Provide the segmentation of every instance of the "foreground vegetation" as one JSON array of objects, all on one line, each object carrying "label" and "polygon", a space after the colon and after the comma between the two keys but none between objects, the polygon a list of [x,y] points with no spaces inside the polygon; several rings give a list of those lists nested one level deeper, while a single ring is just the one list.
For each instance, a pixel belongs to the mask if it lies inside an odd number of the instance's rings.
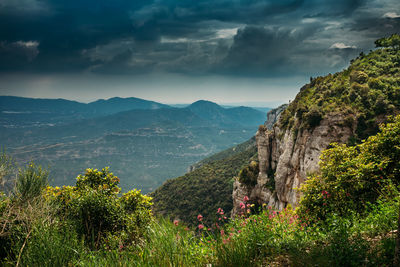
[{"label": "foreground vegetation", "polygon": [[[400,200],[398,188],[400,164],[400,115],[381,128],[381,132],[356,147],[336,146],[326,151],[321,161],[322,171],[320,176],[309,179],[302,189],[305,196],[298,209],[287,208],[279,212],[264,205],[258,208],[245,197],[242,204],[242,215],[232,220],[228,219],[223,208],[215,209],[216,220],[211,224],[200,214],[196,215],[197,227],[188,228],[180,221],[153,217],[150,211],[151,199],[135,190],[119,195],[118,179],[106,168],[100,171],[88,169],[85,174],[77,177],[76,186],[50,187],[46,183],[47,172],[32,164],[19,171],[16,184],[12,194],[8,196],[2,195],[0,204],[1,224],[1,260],[4,265],[31,266],[207,266],[255,266],[266,265],[315,266],[391,266],[394,258],[395,238]],[[352,161],[332,161],[332,156],[343,157],[344,151],[358,150],[358,156]],[[384,157],[371,157],[374,151],[384,153]],[[2,156],[2,166],[8,166],[9,158]],[[384,177],[374,177],[371,173],[378,173]]]}]

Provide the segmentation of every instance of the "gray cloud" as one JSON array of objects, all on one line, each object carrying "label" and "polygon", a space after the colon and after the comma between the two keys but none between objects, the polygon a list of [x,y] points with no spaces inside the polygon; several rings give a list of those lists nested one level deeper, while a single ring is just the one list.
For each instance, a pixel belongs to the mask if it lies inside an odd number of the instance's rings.
[{"label": "gray cloud", "polygon": [[[315,73],[335,71],[345,66],[350,58],[373,47],[373,41],[381,36],[400,31],[400,8],[395,0],[328,0],[323,2],[315,0],[198,0],[180,1],[174,0],[138,1],[122,0],[111,1],[101,0],[67,1],[52,0],[0,0],[0,63],[0,72],[14,71],[47,73],[56,72],[92,72],[106,74],[139,74],[155,72],[168,72],[192,75],[208,75],[212,74],[254,76],[266,76],[311,75]],[[17,42],[27,42],[34,39],[37,46],[25,47]]]},{"label": "gray cloud", "polygon": [[34,41],[24,41],[20,40],[15,42],[0,41],[0,57],[2,60],[0,63],[0,70],[15,69],[19,69],[21,65],[27,65],[32,64],[32,61],[36,58],[39,53],[38,47],[40,42]]}]

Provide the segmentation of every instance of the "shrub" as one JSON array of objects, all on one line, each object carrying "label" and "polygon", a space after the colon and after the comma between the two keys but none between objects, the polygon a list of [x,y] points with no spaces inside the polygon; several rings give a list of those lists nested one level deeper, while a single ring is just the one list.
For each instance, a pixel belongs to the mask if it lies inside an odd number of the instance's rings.
[{"label": "shrub", "polygon": [[146,229],[149,225],[152,220],[151,207],[153,205],[151,197],[143,195],[140,190],[135,189],[123,194],[119,201],[125,212],[127,214],[125,218],[125,224],[127,228],[127,232],[130,233],[126,241],[128,243],[136,241],[140,238],[143,237],[146,232]]},{"label": "shrub", "polygon": [[0,184],[3,185],[4,181],[5,183],[4,179],[7,175],[11,173],[14,166],[13,159],[9,156],[7,155],[5,151],[3,151],[0,156]]},{"label": "shrub", "polygon": [[68,208],[67,213],[69,219],[72,220],[78,234],[83,237],[89,246],[93,248],[99,248],[101,243],[106,236],[107,233],[112,232],[118,232],[124,227],[123,223],[123,219],[125,215],[123,210],[118,203],[117,198],[108,196],[99,191],[91,190],[87,190],[86,192],[82,192],[78,197],[72,200]]},{"label": "shrub", "polygon": [[368,80],[368,86],[373,89],[380,90],[384,90],[385,88],[385,84],[379,79],[375,78]]},{"label": "shrub", "polygon": [[356,82],[360,84],[363,84],[367,82],[368,80],[368,76],[365,72],[361,71],[352,71],[350,74],[350,81],[351,83]]},{"label": "shrub", "polygon": [[78,175],[76,185],[76,189],[81,191],[86,189],[86,188],[98,191],[103,194],[110,195],[116,194],[120,192],[120,187],[119,189],[118,185],[120,181],[119,178],[115,176],[110,172],[108,166],[100,171],[96,169],[87,169],[84,175]]},{"label": "shrub", "polygon": [[[356,82],[353,82],[351,86],[351,90],[355,92],[359,95],[364,98],[368,96],[368,93],[369,89],[367,84],[360,84]],[[351,92],[350,94],[352,94]]]},{"label": "shrub", "polygon": [[322,154],[320,164],[320,173],[311,177],[302,185],[301,190],[304,195],[300,202],[299,211],[299,215],[305,217],[309,216],[314,221],[324,220],[331,214],[337,214],[341,216],[348,216],[353,211],[359,213],[363,213],[366,207],[367,203],[374,203],[383,191],[395,193],[397,191],[396,186],[400,184],[400,116],[397,116],[393,123],[389,123],[381,126],[381,132],[374,136],[369,137],[367,141],[355,146],[340,145],[334,144],[332,148],[325,150]]},{"label": "shrub", "polygon": [[311,128],[313,128],[319,125],[321,120],[322,120],[322,112],[319,110],[315,108],[312,109],[304,115],[305,123],[307,125]]},{"label": "shrub", "polygon": [[24,202],[32,199],[41,195],[42,191],[48,184],[48,171],[41,168],[41,166],[37,166],[33,163],[29,163],[27,167],[23,169],[20,169],[18,175],[13,193],[15,198],[19,201]]},{"label": "shrub", "polygon": [[[55,187],[56,188],[48,187],[45,193],[45,197],[51,202],[57,204],[59,208],[57,213],[62,217],[71,221],[80,237],[84,238],[87,244],[93,249],[98,249],[104,245],[108,247],[121,244],[128,245],[132,244],[136,242],[145,235],[145,230],[151,219],[151,215],[150,208],[152,204],[150,197],[144,196],[137,189],[124,194],[120,198],[118,195],[120,188],[118,187],[119,179],[110,172],[108,168],[100,170],[87,169],[84,175],[78,175],[76,186],[65,186],[61,188]],[[112,242],[116,235],[120,237],[118,242]]]},{"label": "shrub", "polygon": [[265,132],[267,129],[265,125],[259,125],[258,131],[261,132]]},{"label": "shrub", "polygon": [[392,34],[390,37],[386,38],[381,38],[375,41],[376,48],[377,47],[391,47],[397,50],[400,48],[400,35],[398,34]]},{"label": "shrub", "polygon": [[259,163],[256,161],[251,161],[249,165],[242,169],[239,173],[239,182],[247,186],[249,186],[251,187],[256,185],[259,171]]}]

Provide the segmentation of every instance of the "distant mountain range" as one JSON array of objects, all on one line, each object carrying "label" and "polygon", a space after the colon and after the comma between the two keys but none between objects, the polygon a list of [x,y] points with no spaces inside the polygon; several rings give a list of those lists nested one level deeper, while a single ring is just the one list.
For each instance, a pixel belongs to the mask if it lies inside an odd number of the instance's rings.
[{"label": "distant mountain range", "polygon": [[163,108],[167,108],[170,106],[155,102],[132,97],[128,98],[122,98],[116,97],[105,100],[101,99],[87,104],[69,100],[61,99],[49,99],[29,98],[10,96],[0,96],[0,113],[1,111],[0,125],[4,126],[13,127],[41,126],[43,124],[64,124],[78,119],[91,118],[101,116],[114,114],[120,112],[136,109],[149,110]]},{"label": "distant mountain range", "polygon": [[[247,105],[220,105],[220,107],[227,108],[244,107],[249,107],[256,110],[261,111],[261,112],[266,113],[272,109],[271,107],[254,106],[250,105],[246,106]],[[171,107],[182,108],[184,108],[190,106],[190,104],[170,104]],[[275,107],[275,104],[274,105]]]},{"label": "distant mountain range", "polygon": [[31,160],[50,168],[52,184],[56,185],[73,184],[76,176],[87,168],[101,168],[109,165],[112,171],[121,178],[121,184],[125,191],[134,187],[141,188],[145,192],[152,191],[168,178],[175,177],[184,174],[190,165],[212,154],[244,141],[253,136],[258,126],[265,121],[266,114],[252,108],[242,107],[224,108],[212,102],[200,100],[184,108],[175,108],[159,103],[136,98],[113,98],[106,100],[100,100],[87,104],[61,99],[38,99],[4,96],[0,96],[0,145],[6,147],[8,152],[21,164],[26,163]]}]

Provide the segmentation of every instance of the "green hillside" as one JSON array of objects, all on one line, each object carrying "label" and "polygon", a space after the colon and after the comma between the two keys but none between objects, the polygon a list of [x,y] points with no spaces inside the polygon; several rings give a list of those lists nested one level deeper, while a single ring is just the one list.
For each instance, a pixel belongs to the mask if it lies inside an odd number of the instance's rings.
[{"label": "green hillside", "polygon": [[366,54],[361,53],[359,57],[351,61],[351,65],[346,69],[340,72],[322,77],[311,78],[310,83],[302,87],[295,99],[283,113],[280,122],[283,127],[294,127],[293,129],[300,130],[307,127],[313,127],[319,124],[320,120],[329,114],[336,113],[344,114],[346,117],[342,123],[351,124],[356,120],[357,125],[356,134],[352,140],[357,142],[377,132],[379,123],[383,122],[384,117],[389,114],[397,114],[400,108],[400,60],[399,49],[388,47],[386,48],[378,49]]},{"label": "green hillside", "polygon": [[255,141],[254,137],[245,142],[217,153],[206,158],[194,164],[190,167],[193,170],[198,168],[206,164],[209,164],[219,160],[223,160],[228,158],[234,155],[245,151],[250,147],[251,147],[255,145]]},{"label": "green hillside", "polygon": [[207,222],[216,221],[217,216],[216,212],[219,207],[226,211],[226,216],[230,217],[230,212],[232,208],[232,189],[233,177],[237,175],[241,169],[257,156],[255,137],[248,141],[233,148],[228,149],[202,161],[200,166],[193,171],[177,178],[168,180],[159,188],[151,194],[154,202],[154,210],[156,214],[167,215],[174,219],[180,219],[187,223],[192,225],[196,223],[198,214],[202,214]]}]

